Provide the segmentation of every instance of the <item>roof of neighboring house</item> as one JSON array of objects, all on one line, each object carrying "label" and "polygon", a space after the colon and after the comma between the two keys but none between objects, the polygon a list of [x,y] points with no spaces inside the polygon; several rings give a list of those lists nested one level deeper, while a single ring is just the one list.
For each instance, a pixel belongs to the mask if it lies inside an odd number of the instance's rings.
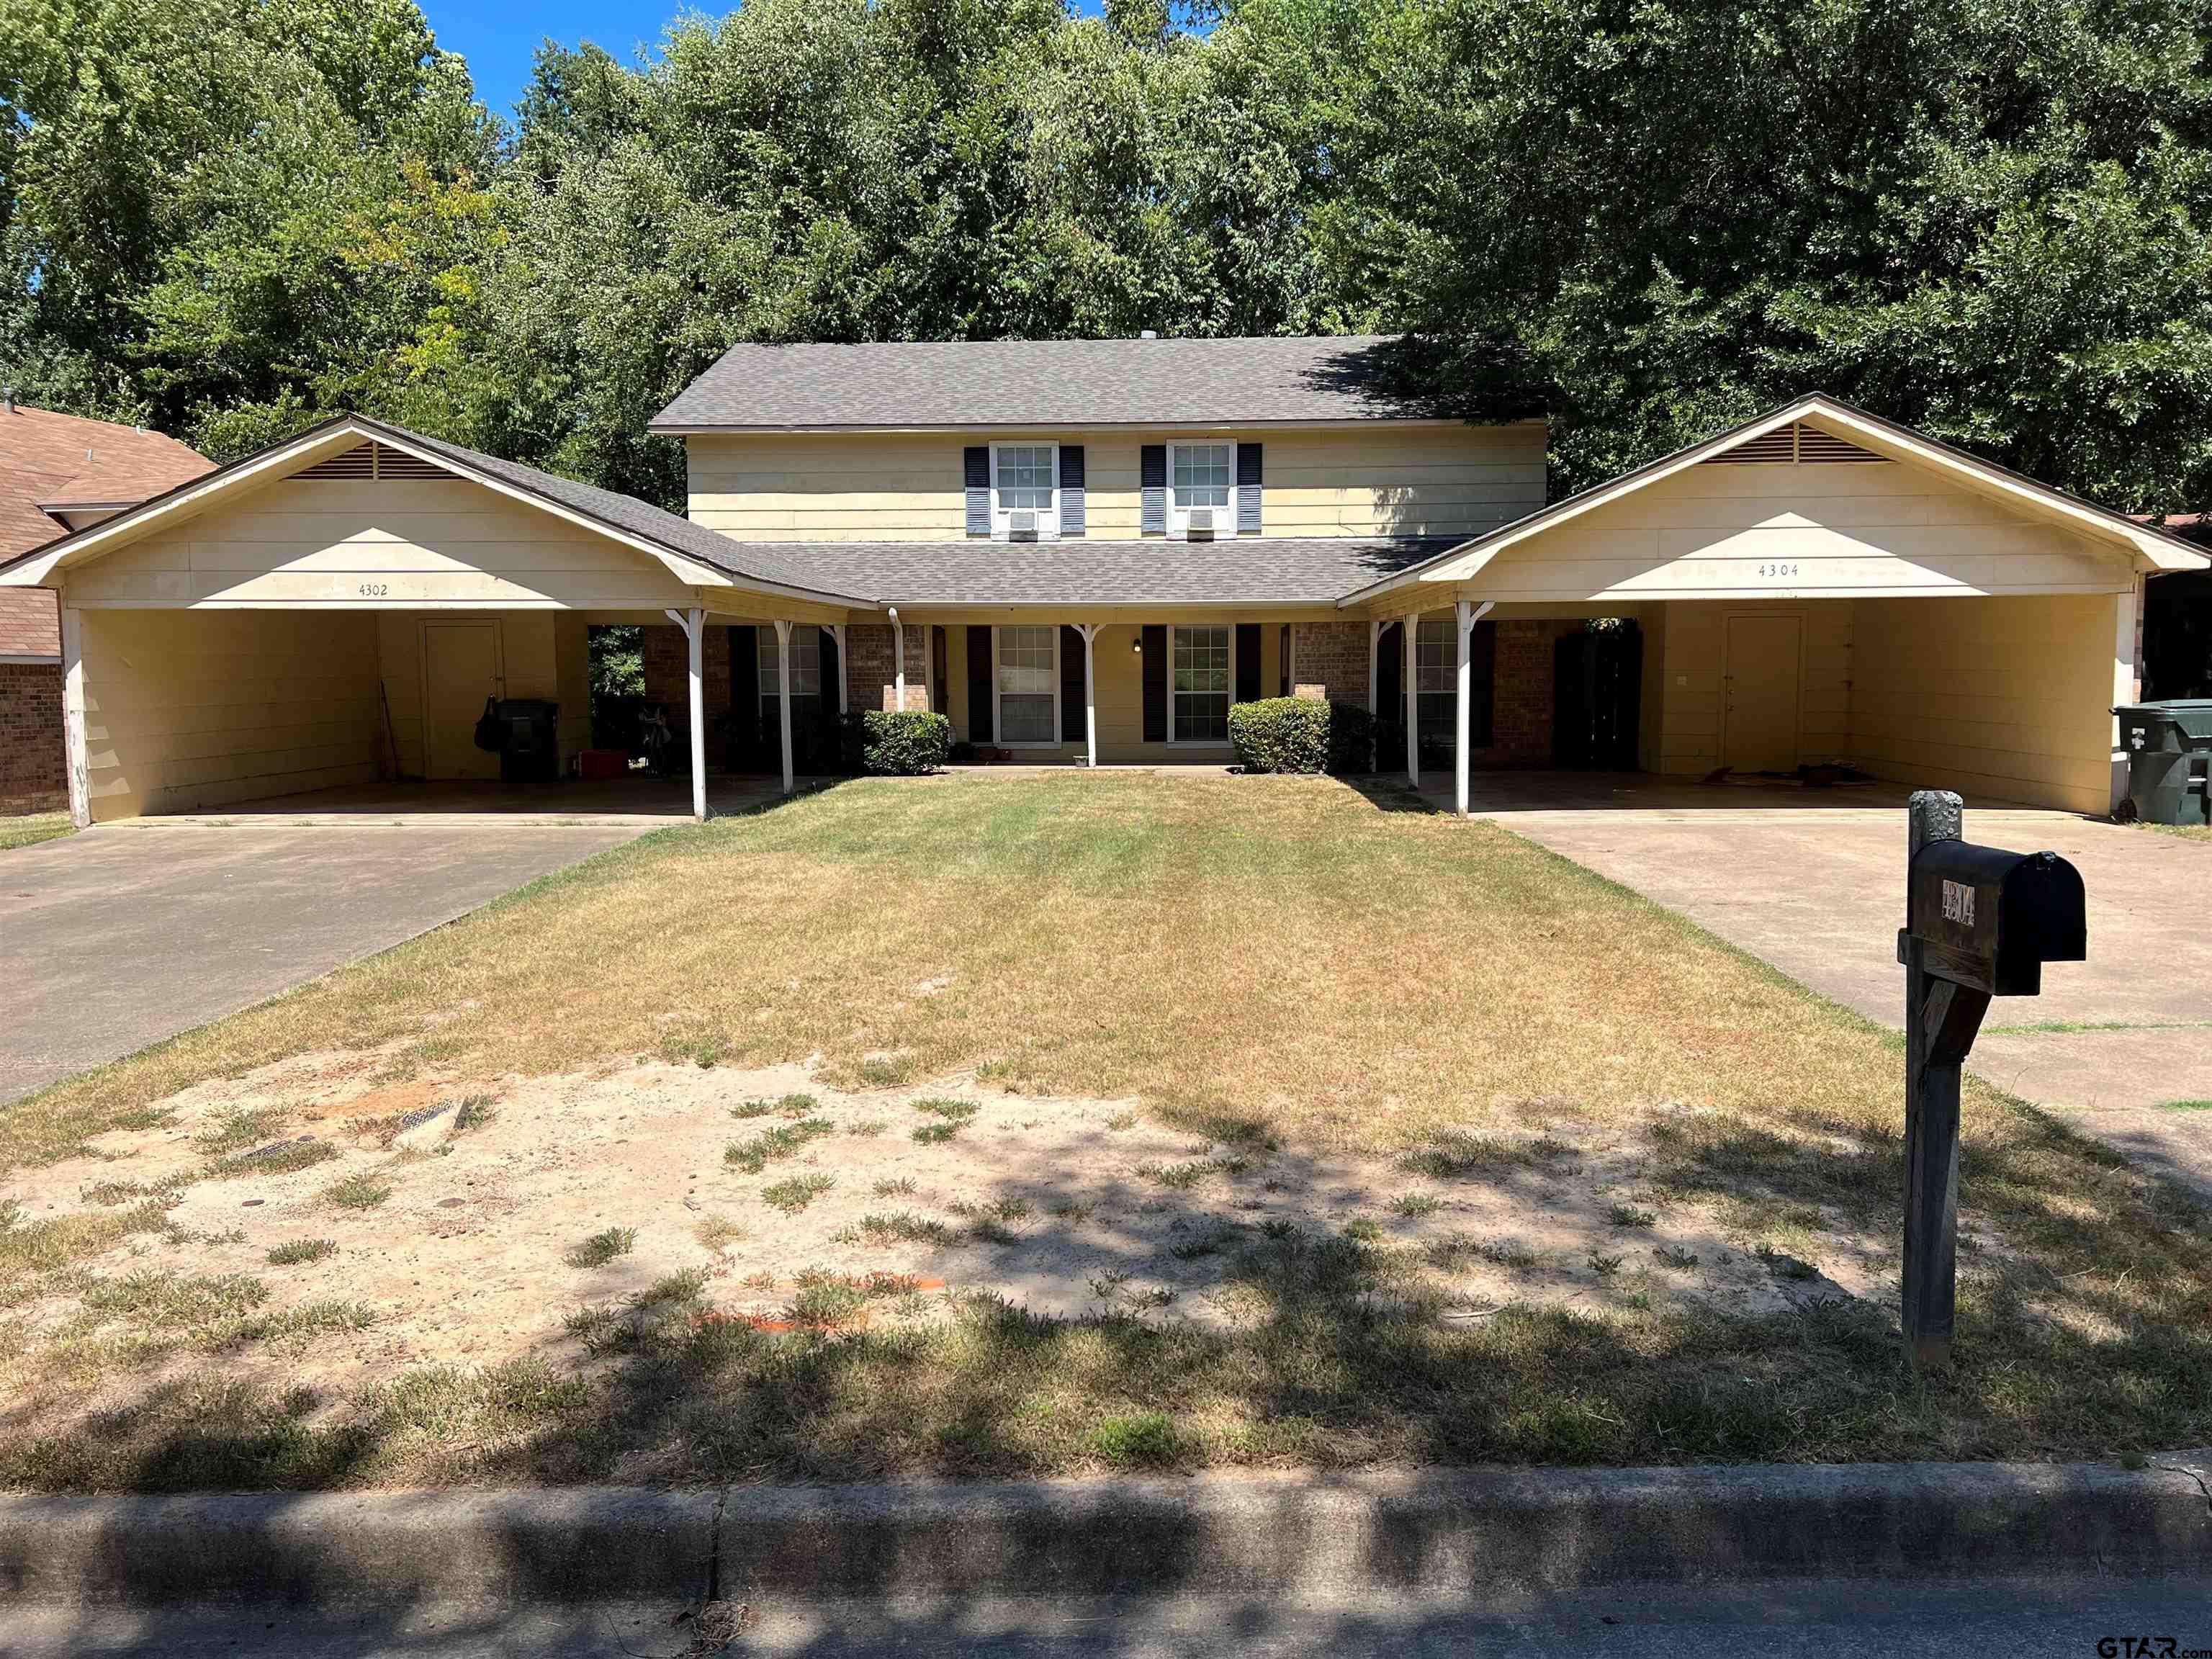
[{"label": "roof of neighboring house", "polygon": [[[1019,544],[984,541],[772,544],[777,552],[803,563],[813,585],[871,593],[890,605],[1066,605],[1331,604],[1347,591],[1412,567],[1463,538],[1276,538],[1205,541],[1079,539]],[[732,543],[749,552],[759,544]]]},{"label": "roof of neighboring house", "polygon": [[[125,507],[212,470],[208,459],[174,439],[149,430],[14,404],[0,406],[0,560],[52,541],[70,529],[58,514],[64,510]],[[0,593],[0,655],[59,656],[58,606],[47,593]]]},{"label": "roof of neighboring house", "polygon": [[[42,556],[65,556],[69,544],[167,510],[179,492],[263,464],[286,451],[307,449],[343,428],[440,460],[465,474],[474,473],[599,523],[606,528],[746,581],[792,589],[835,603],[871,605],[866,596],[828,586],[791,557],[787,548],[767,550],[748,548],[686,519],[629,496],[578,482],[369,417],[348,415],[334,417],[252,456],[180,483],[99,525],[35,550]],[[33,550],[0,558],[0,571],[25,562]]]},{"label": "roof of neighboring house", "polygon": [[1439,400],[1424,388],[1406,389],[1407,375],[1390,336],[851,343],[739,344],[730,349],[654,418],[651,431],[1014,428],[1235,426],[1449,418]]}]

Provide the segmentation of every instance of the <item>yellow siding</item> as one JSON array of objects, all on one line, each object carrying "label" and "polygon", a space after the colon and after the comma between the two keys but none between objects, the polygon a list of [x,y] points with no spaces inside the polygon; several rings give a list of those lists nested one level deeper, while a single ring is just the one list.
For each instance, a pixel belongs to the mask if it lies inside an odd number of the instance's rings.
[{"label": "yellow siding", "polygon": [[[1734,614],[1784,613],[1804,618],[1798,695],[1800,763],[1814,763],[1846,758],[1850,747],[1850,699],[1855,654],[1854,601],[1797,603],[1669,603],[1654,635],[1646,637],[1645,763],[1662,773],[1702,774],[1721,764],[1723,676],[1727,618]],[[1659,664],[1656,734],[1650,701],[1654,659]]]},{"label": "yellow siding", "polygon": [[651,557],[468,482],[304,481],[286,478],[70,572],[71,603],[316,606],[446,605],[482,606],[656,607],[693,604],[694,593]]},{"label": "yellow siding", "polygon": [[222,806],[240,800],[375,780],[379,774],[376,620],[363,614],[88,611],[82,614],[90,804],[98,821]]},{"label": "yellow siding", "polygon": [[[1094,665],[1099,754],[1101,763],[1225,763],[1230,756],[1229,745],[1172,745],[1143,741],[1142,657],[1136,648],[1142,630],[1139,623],[1102,626],[1094,643]],[[965,740],[971,731],[968,690],[968,627],[956,623],[948,627],[948,685],[939,688],[939,708],[952,720],[957,738]],[[1271,620],[1261,623],[1261,690],[1264,696],[1274,696],[1280,670],[1279,648],[1280,623]],[[1081,759],[1086,745],[1079,741],[1012,750],[1020,763],[1043,764]],[[1220,619],[1233,627],[1234,617]]]},{"label": "yellow siding", "polygon": [[1856,609],[1856,678],[1851,706],[1851,746],[1858,763],[1880,776],[1916,785],[2102,815],[2112,806],[2112,720],[2115,675],[2131,667],[2118,648],[2118,605],[2113,599],[2056,596],[1919,603],[1890,599],[1861,601]]},{"label": "yellow siding", "polygon": [[[1263,534],[1289,537],[1390,534],[1480,534],[1540,507],[1546,491],[1545,433],[1540,423],[1492,428],[1458,426],[1232,434],[1264,443]],[[962,434],[707,434],[686,439],[690,518],[740,539],[766,541],[846,540],[958,540],[965,535]],[[1135,538],[1139,532],[1139,447],[1165,439],[1121,431],[1029,434],[1030,439],[1083,444],[1085,451],[1087,534],[1092,538]]]},{"label": "yellow siding", "polygon": [[1504,550],[1468,583],[1480,598],[1505,600],[1622,598],[1814,598],[1861,593],[1948,595],[2028,591],[2110,592],[2130,581],[2125,552],[2030,519],[1915,465],[1881,464],[1698,465]]},{"label": "yellow siding", "polygon": [[[498,615],[505,696],[553,699],[560,702],[559,738],[563,760],[585,746],[588,731],[588,679],[583,659],[583,620],[559,613],[523,611]],[[383,690],[389,713],[391,733],[387,754],[396,754],[398,775],[415,778],[423,775],[422,624],[425,619],[450,613],[385,611],[374,616]]]}]

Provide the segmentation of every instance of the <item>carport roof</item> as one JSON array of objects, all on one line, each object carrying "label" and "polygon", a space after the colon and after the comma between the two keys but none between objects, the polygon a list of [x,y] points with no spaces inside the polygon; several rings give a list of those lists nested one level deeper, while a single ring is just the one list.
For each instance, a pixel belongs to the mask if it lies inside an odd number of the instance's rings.
[{"label": "carport roof", "polygon": [[44,571],[82,545],[103,540],[185,507],[199,496],[255,470],[278,465],[289,454],[310,453],[340,434],[353,433],[441,464],[462,476],[523,495],[586,520],[621,538],[690,560],[745,585],[778,589],[830,603],[873,608],[875,601],[849,592],[824,588],[816,576],[759,544],[742,544],[677,514],[635,499],[369,417],[349,415],[335,417],[276,446],[188,481],[92,527],[58,538],[0,563],[0,575],[35,562]]},{"label": "carport roof", "polygon": [[1468,580],[1506,548],[1665,478],[1745,441],[1807,419],[1821,420],[1893,459],[1908,456],[1960,479],[2129,545],[2152,570],[2203,570],[2212,559],[2174,534],[2087,501],[1823,393],[1814,392],[1477,538],[1460,542],[1413,567],[1381,577],[1343,595],[1338,604],[1349,607],[1370,602],[1413,583]]}]

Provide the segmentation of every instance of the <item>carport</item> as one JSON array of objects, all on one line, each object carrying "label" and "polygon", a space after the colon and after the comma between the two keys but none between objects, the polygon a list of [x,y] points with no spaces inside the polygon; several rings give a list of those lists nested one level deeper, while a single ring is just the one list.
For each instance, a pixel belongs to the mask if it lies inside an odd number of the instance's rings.
[{"label": "carport", "polygon": [[[1369,679],[1419,690],[1405,699],[1407,770],[1419,782],[1422,726],[1454,723],[1455,805],[1469,810],[1469,749],[1480,750],[1491,696],[1474,678],[1507,623],[1530,637],[1604,618],[1634,623],[1634,764],[1658,775],[1790,774],[1803,767],[1845,766],[1898,784],[2103,815],[2125,784],[2110,708],[2137,695],[2141,584],[2148,573],[2205,568],[2206,556],[2178,539],[1821,395],[1806,398],[1347,596],[1341,608],[1368,617],[1370,654],[1403,653],[1402,669]],[[1495,696],[1509,695],[1507,663],[1497,658]]]},{"label": "carport", "polygon": [[[702,642],[710,626],[751,623],[783,645],[779,672],[788,677],[792,629],[876,611],[874,603],[817,589],[791,568],[647,504],[360,416],[344,416],[0,567],[0,586],[43,586],[60,591],[70,800],[76,823],[198,811],[312,793],[328,799],[404,779],[482,788],[499,763],[473,744],[473,726],[489,696],[547,698],[559,703],[558,747],[563,764],[589,743],[589,628],[674,622],[689,643],[690,807],[701,818],[709,811]],[[789,721],[781,735],[784,791],[795,786]]]}]

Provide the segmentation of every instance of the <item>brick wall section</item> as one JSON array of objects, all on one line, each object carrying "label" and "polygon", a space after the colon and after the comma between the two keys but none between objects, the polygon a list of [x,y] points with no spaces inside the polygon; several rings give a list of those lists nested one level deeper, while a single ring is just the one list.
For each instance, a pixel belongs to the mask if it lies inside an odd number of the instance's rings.
[{"label": "brick wall section", "polygon": [[[642,631],[643,672],[647,697],[667,704],[672,728],[680,735],[688,732],[689,686],[688,645],[681,629],[672,626],[647,626]],[[716,716],[732,707],[730,648],[726,627],[708,624],[702,645],[702,671],[704,705],[710,732]]]},{"label": "brick wall section", "polygon": [[58,810],[68,804],[63,728],[63,674],[59,664],[0,664],[0,815]]},{"label": "brick wall section", "polygon": [[1295,623],[1292,628],[1295,681],[1301,686],[1321,686],[1325,699],[1364,705],[1368,696],[1369,624],[1364,621]]},{"label": "brick wall section", "polygon": [[1471,751],[1471,767],[1547,767],[1552,763],[1555,685],[1555,641],[1565,635],[1580,632],[1586,624],[1577,620],[1509,620],[1497,623],[1492,745]]},{"label": "brick wall section", "polygon": [[[852,623],[846,628],[848,701],[850,708],[891,710],[897,707],[894,647],[896,632],[890,623]],[[905,708],[915,711],[928,708],[927,689],[928,628],[916,624],[904,629],[906,690]]]}]

